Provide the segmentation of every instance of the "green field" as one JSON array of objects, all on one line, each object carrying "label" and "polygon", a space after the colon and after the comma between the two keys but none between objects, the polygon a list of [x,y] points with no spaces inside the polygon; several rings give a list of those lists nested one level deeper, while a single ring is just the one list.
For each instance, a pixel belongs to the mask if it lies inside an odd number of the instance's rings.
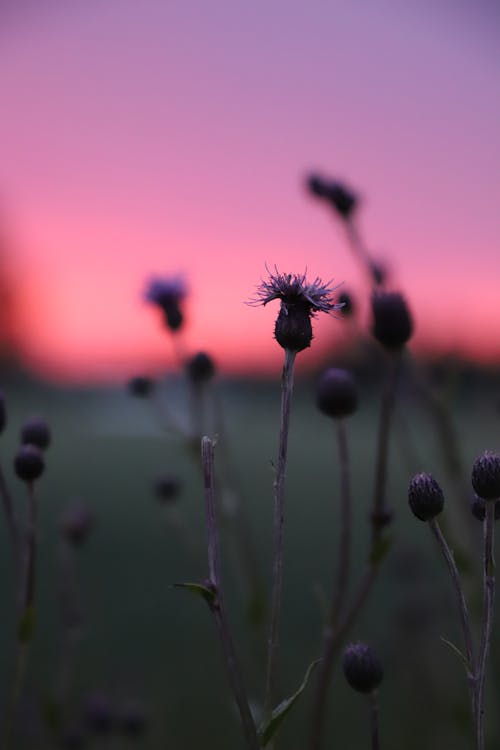
[{"label": "green field", "polygon": [[[85,548],[77,553],[76,569],[86,628],[78,644],[70,693],[66,697],[70,716],[78,716],[81,697],[95,689],[107,691],[116,703],[138,697],[148,707],[149,731],[135,746],[143,748],[233,750],[243,746],[238,718],[228,693],[217,635],[207,607],[191,594],[172,588],[173,582],[201,580],[206,575],[204,505],[200,472],[181,444],[162,432],[147,401],[134,400],[124,391],[55,389],[37,385],[4,384],[9,424],[1,446],[1,460],[20,512],[25,511],[25,488],[13,475],[11,464],[22,419],[40,413],[50,421],[54,441],[47,454],[47,473],[39,482],[40,534],[38,561],[37,621],[24,694],[20,702],[17,748],[57,747],[39,710],[56,688],[61,656],[61,628],[58,597],[59,522],[64,506],[78,497],[95,511],[96,527]],[[459,542],[467,547],[470,535],[460,525],[457,498],[442,463],[442,449],[430,416],[411,388],[403,388],[391,443],[389,499],[397,514],[392,529],[394,544],[370,599],[351,636],[371,643],[384,661],[385,677],[380,696],[382,747],[411,750],[471,747],[466,682],[460,662],[440,641],[441,635],[461,644],[451,585],[428,530],[408,511],[406,491],[409,478],[421,469],[435,474],[447,492],[445,514]],[[323,595],[329,596],[337,546],[338,465],[332,424],[314,407],[314,383],[299,382],[293,407],[287,487],[287,516],[280,680],[284,697],[297,687],[309,662],[318,657]],[[229,452],[256,549],[260,576],[269,584],[272,522],[272,460],[276,457],[279,419],[279,383],[221,382],[217,386],[224,409],[227,435],[221,436],[216,456]],[[372,494],[380,387],[367,381],[361,388],[360,408],[349,424],[353,471],[354,531],[353,582],[364,570],[369,530],[368,512]],[[485,449],[498,449],[500,441],[496,382],[478,378],[459,380],[451,397],[451,414],[467,473],[475,457]],[[239,547],[229,522],[223,528],[224,577],[231,620],[252,697],[260,699],[263,683],[259,659],[265,636],[251,628],[245,615],[246,587],[239,565]],[[366,701],[348,689],[337,668],[330,700],[328,748],[369,747]],[[4,706],[12,675],[15,634],[11,556],[3,522],[0,528],[0,578],[3,604],[0,622],[0,692]],[[306,692],[285,726],[279,748],[305,750],[312,691]],[[154,478],[163,472],[178,474],[184,486],[176,507],[161,507],[150,489]],[[470,517],[476,556],[466,585],[470,591],[480,579],[480,524]],[[494,684],[500,675],[500,652],[496,643],[496,670],[491,669],[488,729],[495,748]],[[182,418],[187,400],[183,386],[174,381],[165,388],[167,400]],[[108,750],[129,745],[121,739],[108,738],[102,743]]]}]

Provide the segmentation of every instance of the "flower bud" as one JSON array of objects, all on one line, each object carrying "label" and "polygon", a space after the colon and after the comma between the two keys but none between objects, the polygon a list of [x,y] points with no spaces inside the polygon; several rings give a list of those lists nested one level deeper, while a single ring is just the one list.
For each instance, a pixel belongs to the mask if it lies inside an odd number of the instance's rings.
[{"label": "flower bud", "polygon": [[85,704],[85,717],[88,727],[97,734],[109,734],[113,727],[115,719],[114,712],[110,699],[106,694],[99,692],[94,692],[87,697]]},{"label": "flower bud", "polygon": [[180,492],[181,484],[177,477],[170,475],[166,475],[157,479],[154,486],[154,491],[159,501],[163,503],[171,503],[176,500]]},{"label": "flower bud", "polygon": [[328,416],[336,418],[340,418],[348,416],[355,412],[358,404],[358,395],[356,386],[353,377],[348,371],[335,368],[330,368],[323,373],[318,383],[316,398],[316,402],[319,409]]},{"label": "flower bud", "polygon": [[275,325],[275,339],[283,349],[287,349],[294,352],[302,351],[310,346],[313,336],[310,309],[305,305],[298,304],[296,305],[281,306]]},{"label": "flower bud", "polygon": [[129,380],[128,385],[128,389],[131,395],[141,398],[148,397],[151,393],[154,387],[154,383],[152,379],[145,376],[135,376]]},{"label": "flower bud", "polygon": [[357,642],[349,645],[345,649],[342,661],[344,674],[347,681],[354,690],[363,693],[370,693],[376,689],[380,684],[383,678],[383,669],[381,663],[371,649],[366,644]]},{"label": "flower bud", "polygon": [[35,416],[29,419],[22,425],[20,438],[22,444],[31,444],[36,446],[42,450],[46,449],[49,445],[51,441],[50,429],[47,423],[44,419]]},{"label": "flower bud", "polygon": [[[478,520],[482,522],[485,518],[486,514],[486,501],[474,493],[471,502],[471,511],[473,516]],[[500,517],[500,500],[495,503],[495,520],[498,520]]]},{"label": "flower bud", "polygon": [[355,306],[352,295],[345,291],[339,294],[338,299],[338,303],[340,308],[340,312],[343,317],[350,317],[354,315],[355,311]]},{"label": "flower bud", "polygon": [[389,350],[397,350],[403,347],[411,337],[413,330],[412,318],[405,300],[402,295],[396,292],[391,293],[376,291],[372,297],[372,310],[373,316],[372,333],[382,346]]},{"label": "flower bud", "polygon": [[17,476],[24,481],[31,482],[40,477],[45,469],[45,466],[42,453],[39,447],[31,444],[25,444],[19,448],[14,460],[14,468]]},{"label": "flower bud", "polygon": [[61,533],[71,545],[78,547],[82,545],[86,540],[94,525],[94,516],[87,506],[82,503],[77,501],[66,509],[62,517],[60,528]]},{"label": "flower bud", "polygon": [[430,474],[420,473],[412,478],[409,485],[408,492],[408,499],[410,507],[414,515],[421,521],[429,521],[442,512],[444,505],[444,496],[441,488],[437,482]]},{"label": "flower bud", "polygon": [[500,498],[500,455],[490,452],[485,452],[475,460],[472,470],[472,484],[473,488],[479,497],[488,500],[492,500]]},{"label": "flower bud", "polygon": [[186,364],[186,371],[189,378],[194,384],[200,384],[211,380],[215,373],[215,366],[211,357],[204,352],[199,352],[190,358]]}]

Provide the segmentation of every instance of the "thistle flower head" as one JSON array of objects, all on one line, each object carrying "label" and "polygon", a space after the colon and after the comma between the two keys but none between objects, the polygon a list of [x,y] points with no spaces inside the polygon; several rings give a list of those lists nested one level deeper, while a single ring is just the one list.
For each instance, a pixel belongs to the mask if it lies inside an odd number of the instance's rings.
[{"label": "thistle flower head", "polygon": [[281,303],[280,311],[275,326],[275,338],[283,348],[297,352],[309,347],[312,339],[312,330],[311,319],[318,312],[332,313],[341,308],[342,304],[334,303],[332,295],[337,286],[332,286],[330,282],[325,283],[317,276],[313,282],[308,282],[305,274],[290,274],[280,273],[275,266],[275,273],[268,271],[269,277],[261,282],[257,289],[256,296],[248,303],[255,306],[265,305],[274,300],[279,299]]},{"label": "thistle flower head", "polygon": [[165,323],[170,330],[176,331],[181,328],[184,319],[181,307],[183,301],[187,295],[187,291],[184,276],[178,275],[170,277],[152,277],[146,285],[143,297],[144,300],[158,307],[163,312]]}]

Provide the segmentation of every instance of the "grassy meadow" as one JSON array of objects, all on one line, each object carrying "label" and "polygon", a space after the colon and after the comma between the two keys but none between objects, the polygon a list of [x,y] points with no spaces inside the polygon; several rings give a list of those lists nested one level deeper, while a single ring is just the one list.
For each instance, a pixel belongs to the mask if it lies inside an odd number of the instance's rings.
[{"label": "grassy meadow", "polygon": [[[7,379],[4,386],[9,424],[1,440],[1,461],[18,508],[25,508],[25,486],[13,475],[12,464],[22,420],[37,413],[49,421],[54,441],[47,453],[47,469],[39,484],[40,518],[36,600],[37,620],[24,691],[20,703],[16,749],[60,747],[47,725],[43,710],[56,688],[61,662],[59,523],[64,508],[74,499],[85,501],[95,514],[95,527],[87,543],[76,554],[76,575],[85,626],[76,645],[66,715],[77,722],[85,695],[95,690],[105,691],[117,706],[133,698],[146,706],[148,731],[137,741],[112,736],[87,743],[86,747],[233,750],[243,746],[238,718],[228,691],[218,636],[205,603],[171,584],[206,577],[205,512],[200,468],[179,442],[163,433],[148,399],[134,399],[124,389],[59,389]],[[367,604],[348,639],[369,641],[384,663],[385,677],[380,694],[382,748],[470,748],[472,735],[465,675],[459,660],[440,640],[441,635],[462,644],[450,581],[428,529],[411,515],[406,499],[409,477],[422,470],[436,475],[446,492],[446,526],[464,550],[477,550],[465,579],[467,592],[477,592],[472,609],[480,603],[480,523],[457,510],[458,499],[442,462],[442,448],[432,419],[412,386],[402,384],[392,436],[388,496],[396,515],[391,530],[393,544]],[[298,687],[308,664],[318,656],[325,598],[330,596],[338,538],[338,468],[333,423],[315,408],[314,379],[298,379],[293,401],[287,479],[287,520],[279,680],[283,698]],[[226,429],[216,449],[216,461],[227,452],[238,483],[255,547],[259,573],[269,592],[271,561],[273,460],[277,452],[280,400],[279,372],[275,382],[218,381],[215,386],[224,410]],[[364,374],[360,384],[360,407],[347,425],[352,459],[354,532],[353,581],[360,579],[366,561],[381,385]],[[451,414],[468,478],[473,460],[485,449],[499,449],[498,379],[459,372],[450,397]],[[239,563],[239,545],[228,522],[222,526],[223,574],[230,619],[252,699],[261,698],[263,687],[262,655],[267,631],[248,623],[246,579]],[[368,748],[368,705],[348,688],[337,665],[329,700],[328,748]],[[4,522],[0,526],[0,586],[3,601],[0,622],[0,695],[4,706],[12,677],[15,636],[13,569]],[[290,750],[305,750],[313,689],[308,688],[285,723],[278,746]],[[495,639],[489,681],[487,730],[492,739],[498,730],[493,697],[500,683],[500,640]],[[161,505],[151,491],[155,478],[162,473],[176,474],[183,486],[177,502]],[[182,384],[173,380],[165,385],[166,400],[182,418],[188,399]],[[224,498],[231,517],[231,499]]]}]

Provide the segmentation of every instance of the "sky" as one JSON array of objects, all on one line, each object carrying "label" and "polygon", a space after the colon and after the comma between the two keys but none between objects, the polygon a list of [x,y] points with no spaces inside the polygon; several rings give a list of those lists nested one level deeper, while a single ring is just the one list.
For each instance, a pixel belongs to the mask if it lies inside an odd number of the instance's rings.
[{"label": "sky", "polygon": [[[188,287],[186,345],[189,350],[207,349],[225,372],[278,371],[283,356],[272,335],[276,306],[263,309],[245,305],[268,267],[340,281],[361,300],[361,325],[368,327],[367,287],[349,250],[341,223],[305,191],[304,179],[312,170],[341,179],[361,194],[360,227],[370,251],[391,267],[391,287],[407,295],[416,323],[414,351],[461,354],[485,362],[500,361],[500,272],[500,181],[499,10],[496,2],[361,0],[254,0],[197,0],[72,0],[3,0],[0,9],[0,89],[2,93],[0,184],[0,220],[5,249],[1,259],[15,290],[15,334],[23,363],[47,378],[78,381],[120,379],[133,372],[173,366],[173,350],[155,312],[141,298],[148,278],[183,273]],[[316,322],[316,338],[311,351],[299,355],[306,367],[318,349],[346,337],[340,321],[324,317]]]}]

